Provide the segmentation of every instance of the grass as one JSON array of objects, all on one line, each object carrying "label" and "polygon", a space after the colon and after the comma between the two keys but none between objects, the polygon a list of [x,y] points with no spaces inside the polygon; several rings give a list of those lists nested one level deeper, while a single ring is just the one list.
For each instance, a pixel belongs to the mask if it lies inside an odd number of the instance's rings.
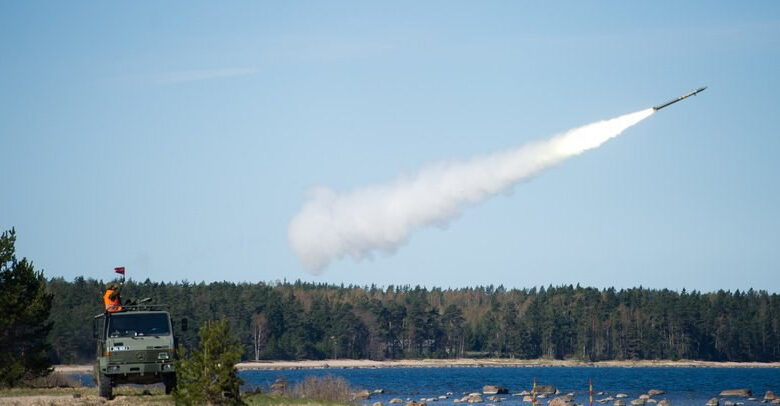
[{"label": "grass", "polygon": [[[75,394],[79,395],[82,401],[87,402],[98,397],[97,389],[93,387],[81,387],[79,388],[13,388],[0,390],[0,399],[5,398],[32,396],[56,396],[71,397]],[[165,394],[162,388],[148,387],[121,386],[114,388],[115,397],[126,397],[126,403],[133,404],[173,404],[173,397]],[[345,402],[335,402],[306,399],[299,399],[280,394],[260,393],[244,393],[241,398],[249,405],[256,406],[289,405],[315,405],[334,406],[349,405]],[[143,395],[145,389],[149,391],[150,395]]]},{"label": "grass", "polygon": [[[309,377],[292,388],[286,388],[285,393],[248,392],[242,394],[242,398],[247,405],[320,405],[331,406],[350,405],[348,401],[352,394],[352,390],[347,381],[342,378],[328,376],[324,377]],[[82,382],[74,380],[68,376],[53,373],[48,376],[34,381],[28,382],[28,386],[22,387],[0,389],[0,399],[17,398],[37,396],[50,396],[63,397],[58,402],[72,403],[87,404],[101,403],[97,388],[84,386]],[[164,393],[164,388],[160,385],[137,386],[131,385],[123,385],[114,388],[113,393],[118,405],[134,404],[174,404],[173,397]]]}]

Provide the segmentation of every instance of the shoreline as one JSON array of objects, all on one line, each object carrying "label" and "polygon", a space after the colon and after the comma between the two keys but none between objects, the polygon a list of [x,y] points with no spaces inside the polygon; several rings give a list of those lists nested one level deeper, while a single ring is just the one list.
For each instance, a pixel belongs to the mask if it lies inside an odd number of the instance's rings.
[{"label": "shoreline", "polygon": [[[345,359],[323,360],[284,361],[278,360],[241,362],[235,366],[239,371],[250,370],[285,370],[308,369],[365,369],[388,368],[441,368],[464,367],[596,367],[645,368],[655,367],[664,368],[780,368],[780,362],[725,362],[682,360],[675,361],[671,360],[604,361],[590,362],[575,360],[558,360],[538,359],[530,360],[508,359],[482,359],[462,358],[460,359],[411,359],[382,361]],[[92,365],[56,365],[53,371],[63,373],[87,373],[92,372]]]}]

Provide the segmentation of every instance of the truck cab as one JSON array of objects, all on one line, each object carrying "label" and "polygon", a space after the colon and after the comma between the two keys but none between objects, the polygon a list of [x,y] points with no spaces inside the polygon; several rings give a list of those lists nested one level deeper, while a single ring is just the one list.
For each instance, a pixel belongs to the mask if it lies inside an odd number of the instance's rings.
[{"label": "truck cab", "polygon": [[[113,387],[122,384],[147,384],[164,383],[165,393],[169,395],[176,385],[176,375],[174,363],[176,347],[170,315],[159,306],[151,306],[125,306],[122,311],[95,315],[93,322],[93,335],[97,342],[97,354],[95,366],[95,377],[98,384],[100,396],[108,399],[112,398]],[[182,322],[182,330],[186,329],[186,318]]]}]

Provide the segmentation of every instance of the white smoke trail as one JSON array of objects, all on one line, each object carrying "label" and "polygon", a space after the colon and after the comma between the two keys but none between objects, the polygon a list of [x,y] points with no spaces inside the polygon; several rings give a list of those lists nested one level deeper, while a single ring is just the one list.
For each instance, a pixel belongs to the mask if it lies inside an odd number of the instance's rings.
[{"label": "white smoke trail", "polygon": [[655,111],[651,108],[611,119],[589,124],[542,141],[535,142],[513,149],[473,158],[467,161],[438,163],[424,167],[414,176],[401,177],[389,183],[360,188],[341,194],[324,187],[314,189],[309,199],[288,226],[288,237],[291,245],[302,262],[315,273],[320,271],[331,261],[348,255],[359,260],[377,251],[391,253],[406,241],[412,231],[426,225],[444,225],[459,214],[464,207],[477,204],[508,189],[567,158],[595,148],[651,115]]}]

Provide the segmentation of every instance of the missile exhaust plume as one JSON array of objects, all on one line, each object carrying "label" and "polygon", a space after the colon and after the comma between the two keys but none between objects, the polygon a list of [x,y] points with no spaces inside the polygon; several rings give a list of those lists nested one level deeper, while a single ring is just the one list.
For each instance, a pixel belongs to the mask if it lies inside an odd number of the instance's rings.
[{"label": "missile exhaust plume", "polygon": [[653,114],[656,110],[651,108],[579,127],[548,139],[534,142],[515,148],[456,162],[443,162],[427,165],[413,175],[400,177],[390,182],[358,188],[344,193],[338,193],[328,188],[319,187],[312,190],[308,199],[288,225],[288,239],[297,256],[314,274],[321,271],[332,261],[349,255],[357,260],[370,257],[377,252],[392,253],[407,240],[412,232],[419,228],[432,225],[443,226],[459,215],[464,208],[478,204],[491,197],[509,190],[515,185],[568,158],[597,147]]}]

